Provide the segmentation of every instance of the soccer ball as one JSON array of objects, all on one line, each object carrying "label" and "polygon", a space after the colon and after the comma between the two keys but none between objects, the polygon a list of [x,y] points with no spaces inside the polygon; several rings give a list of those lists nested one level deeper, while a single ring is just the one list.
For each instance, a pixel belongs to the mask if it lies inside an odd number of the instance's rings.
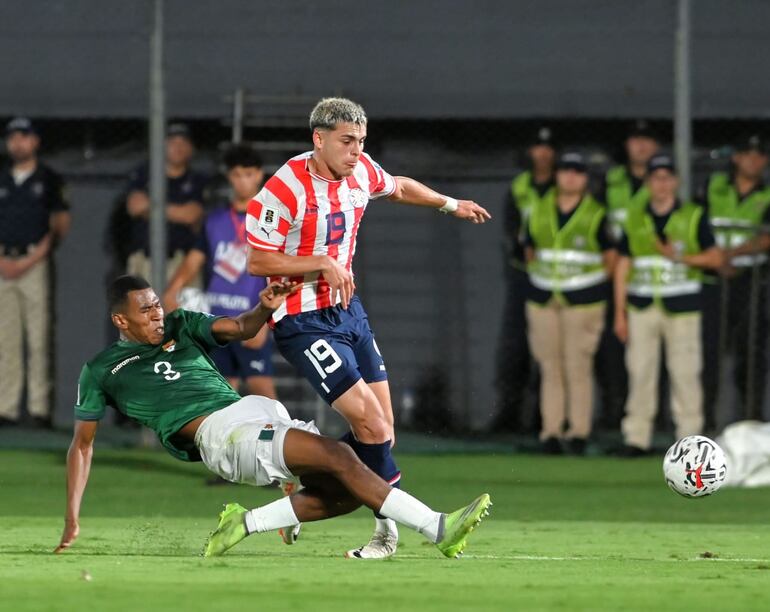
[{"label": "soccer ball", "polygon": [[692,435],[681,439],[671,446],[664,457],[663,466],[664,477],[669,487],[675,492],[686,497],[700,497],[712,494],[720,488],[725,480],[727,469],[724,452],[714,441],[704,436]]}]

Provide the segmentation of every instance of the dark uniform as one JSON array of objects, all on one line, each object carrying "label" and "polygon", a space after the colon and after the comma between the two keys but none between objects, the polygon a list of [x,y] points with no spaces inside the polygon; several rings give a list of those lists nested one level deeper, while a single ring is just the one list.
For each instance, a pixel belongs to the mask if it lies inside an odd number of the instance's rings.
[{"label": "dark uniform", "polygon": [[[27,379],[27,410],[31,416],[43,422],[50,420],[50,396],[51,386],[50,355],[51,351],[50,340],[51,303],[49,259],[47,255],[15,279],[0,276],[0,379],[2,386],[0,397],[0,419],[9,422],[17,422],[19,417],[23,383]],[[64,184],[60,176],[48,167],[38,162],[32,173],[26,176],[14,173],[12,165],[8,164],[0,170],[0,258],[19,263],[40,248],[40,243],[51,231],[51,215],[70,209],[64,197]],[[35,133],[28,119],[15,119],[8,127],[8,133],[19,131],[28,134]]]},{"label": "dark uniform", "polygon": [[[127,273],[151,278],[150,267],[149,220],[139,217],[128,217],[127,245],[125,252],[129,253],[126,267]],[[183,205],[192,201],[203,204],[205,188],[208,180],[205,176],[189,168],[179,177],[167,177],[166,205],[170,207]],[[183,224],[167,222],[167,274],[168,278],[179,266],[186,253],[195,246],[199,229]],[[146,163],[130,174],[127,194],[136,191],[148,192],[149,180],[149,167]],[[173,123],[168,127],[167,138],[182,137],[191,142],[190,130],[185,124]],[[200,278],[191,284],[200,285]]]},{"label": "dark uniform", "polygon": [[[761,417],[767,373],[766,343],[769,330],[767,309],[768,257],[765,253],[735,257],[730,263],[737,274],[729,278],[710,277],[711,282],[704,286],[703,340],[704,344],[704,385],[707,422],[713,427],[721,374],[720,362],[726,355],[719,353],[723,349],[734,360],[733,379],[743,406],[741,417]],[[733,174],[717,172],[712,175],[699,197],[706,206],[718,246],[727,249],[735,248],[748,241],[764,228],[770,227],[770,187],[760,181],[748,193],[738,194]],[[753,136],[738,146],[739,151],[755,150],[767,154],[759,137]],[[750,316],[752,296],[756,301],[757,313],[752,334]],[[752,385],[749,381],[750,359],[753,359]]]},{"label": "dark uniform", "polygon": [[[167,206],[182,205],[192,201],[203,202],[207,178],[194,170],[189,169],[179,177],[167,178]],[[197,234],[189,226],[168,222],[167,227],[167,255],[170,259],[177,251],[187,252],[195,246],[197,241]],[[149,256],[149,222],[145,219],[132,219],[130,227],[129,238],[130,243],[129,252],[133,253],[140,252]],[[148,166],[145,164],[133,171],[129,177],[128,192],[135,191],[148,191],[149,177]]]}]

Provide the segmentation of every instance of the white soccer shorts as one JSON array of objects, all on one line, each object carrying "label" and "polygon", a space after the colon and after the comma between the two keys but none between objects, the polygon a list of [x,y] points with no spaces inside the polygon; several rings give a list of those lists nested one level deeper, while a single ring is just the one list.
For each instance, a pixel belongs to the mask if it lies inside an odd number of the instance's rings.
[{"label": "white soccer shorts", "polygon": [[283,446],[287,430],[294,428],[318,434],[318,430],[314,423],[292,419],[281,402],[260,396],[247,396],[233,404],[208,416],[201,424],[195,436],[195,442],[204,463],[210,471],[229,481],[257,486],[265,486],[276,480],[283,480],[293,477],[284,460]]}]

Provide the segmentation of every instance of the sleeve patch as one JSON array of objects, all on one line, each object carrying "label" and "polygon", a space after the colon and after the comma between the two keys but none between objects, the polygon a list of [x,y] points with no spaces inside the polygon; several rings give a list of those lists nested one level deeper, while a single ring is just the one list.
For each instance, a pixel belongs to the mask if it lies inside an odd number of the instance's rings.
[{"label": "sleeve patch", "polygon": [[269,235],[274,230],[278,228],[279,218],[279,211],[273,207],[268,205],[263,205],[258,221],[259,228]]}]

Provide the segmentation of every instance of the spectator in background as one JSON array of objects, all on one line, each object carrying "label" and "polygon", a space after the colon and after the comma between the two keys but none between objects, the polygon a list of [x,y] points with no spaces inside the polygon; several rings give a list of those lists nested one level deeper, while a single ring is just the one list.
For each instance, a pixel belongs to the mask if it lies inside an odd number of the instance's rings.
[{"label": "spectator in background", "polygon": [[[709,412],[716,399],[719,379],[719,335],[725,334],[726,347],[734,357],[734,379],[746,415],[760,416],[764,395],[767,368],[766,347],[768,332],[767,303],[767,249],[770,243],[766,228],[770,225],[770,188],[764,184],[764,174],[768,164],[768,156],[765,144],[759,135],[754,134],[739,142],[732,157],[732,169],[731,173],[717,172],[710,177],[703,197],[717,242],[725,250],[725,265],[721,270],[722,282],[706,290],[707,307],[704,313],[704,340],[706,344],[707,366],[706,387]],[[755,338],[749,336],[749,314],[752,279],[751,268],[761,266],[757,291],[758,307]],[[751,405],[748,405],[748,353],[754,351],[754,367]],[[720,306],[727,307],[726,317],[727,329],[720,329]]]},{"label": "spectator in background", "polygon": [[38,160],[40,137],[29,118],[17,117],[6,124],[5,141],[10,163],[0,171],[0,318],[0,385],[0,425],[16,424],[19,420],[23,381],[27,384],[27,409],[35,426],[51,427],[51,374],[50,361],[51,349],[50,326],[53,316],[51,309],[50,259],[54,248],[69,230],[71,219],[64,193],[64,184],[59,175]]},{"label": "spectator in background", "polygon": [[[245,220],[248,203],[258,193],[264,178],[261,158],[252,148],[244,145],[231,148],[223,157],[233,198],[224,206],[208,214],[196,245],[190,250],[174,274],[164,295],[164,304],[168,312],[178,308],[178,294],[207,266],[208,278],[206,301],[210,314],[232,316],[255,307],[259,302],[259,292],[267,285],[264,278],[249,275],[246,268],[247,250]],[[214,351],[212,357],[218,369],[237,391],[242,380],[249,394],[277,398],[272,375],[272,344],[268,326],[264,326],[255,338],[239,343],[234,343]]]},{"label": "spectator in background", "polygon": [[530,415],[522,413],[529,404],[528,398],[531,376],[531,358],[527,342],[525,306],[529,287],[524,251],[524,239],[530,213],[555,185],[555,163],[556,155],[551,128],[542,127],[537,130],[527,149],[528,169],[513,178],[506,202],[504,224],[506,247],[506,276],[507,292],[505,312],[498,359],[498,403],[500,410],[495,429],[523,430],[532,425]]},{"label": "spectator in background", "polygon": [[[624,144],[626,163],[612,167],[606,174],[604,182],[599,192],[599,198],[603,199],[607,207],[608,227],[613,240],[617,244],[623,236],[623,227],[629,210],[635,206],[647,204],[650,196],[645,181],[648,162],[659,149],[658,137],[645,120],[638,120],[631,126]],[[602,423],[607,429],[617,429],[622,417],[628,391],[628,377],[624,363],[625,356],[624,347],[613,332],[614,304],[611,300],[607,307],[605,326],[596,355],[595,370],[601,395]]]},{"label": "spectator in background", "polygon": [[[167,278],[176,270],[186,254],[194,245],[204,216],[203,201],[206,178],[190,168],[194,147],[189,129],[185,124],[173,123],[168,127],[166,139],[166,161],[167,195],[166,218],[168,222],[167,243]],[[147,163],[131,174],[126,201],[126,209],[131,221],[128,234],[130,245],[126,269],[128,274],[151,278],[149,236],[149,222],[150,202],[148,194],[149,169]],[[190,281],[200,287],[200,278]]]},{"label": "spectator in background", "polygon": [[623,234],[623,229],[629,208],[635,204],[643,204],[649,202],[649,193],[645,181],[649,160],[658,152],[659,144],[657,136],[646,121],[637,119],[629,132],[625,142],[626,164],[612,167],[606,174],[600,197],[603,197],[608,209],[607,214],[610,231],[614,240],[619,241]]},{"label": "spectator in background", "polygon": [[[542,427],[540,437],[544,453],[561,454],[563,437],[570,453],[583,455],[592,427],[592,363],[604,324],[606,301],[609,297],[609,283],[616,257],[614,246],[607,232],[604,208],[588,192],[588,171],[584,156],[573,151],[561,154],[557,164],[556,188],[548,193],[530,215],[526,239],[526,255],[531,289],[526,308],[530,349],[541,369],[541,405]],[[565,435],[565,420],[569,426]]]},{"label": "spectator in background", "polygon": [[671,384],[671,405],[677,438],[702,433],[704,423],[703,412],[701,321],[701,298],[702,268],[718,269],[722,264],[722,252],[717,246],[703,208],[691,203],[678,201],[677,194],[679,184],[672,158],[667,155],[657,155],[650,159],[646,186],[650,195],[650,203],[637,202],[629,208],[619,249],[620,256],[615,271],[615,316],[614,329],[620,341],[626,343],[626,363],[629,375],[629,393],[622,430],[625,445],[621,452],[622,456],[633,457],[645,455],[651,447],[657,405],[661,342],[665,343],[668,373]]}]

